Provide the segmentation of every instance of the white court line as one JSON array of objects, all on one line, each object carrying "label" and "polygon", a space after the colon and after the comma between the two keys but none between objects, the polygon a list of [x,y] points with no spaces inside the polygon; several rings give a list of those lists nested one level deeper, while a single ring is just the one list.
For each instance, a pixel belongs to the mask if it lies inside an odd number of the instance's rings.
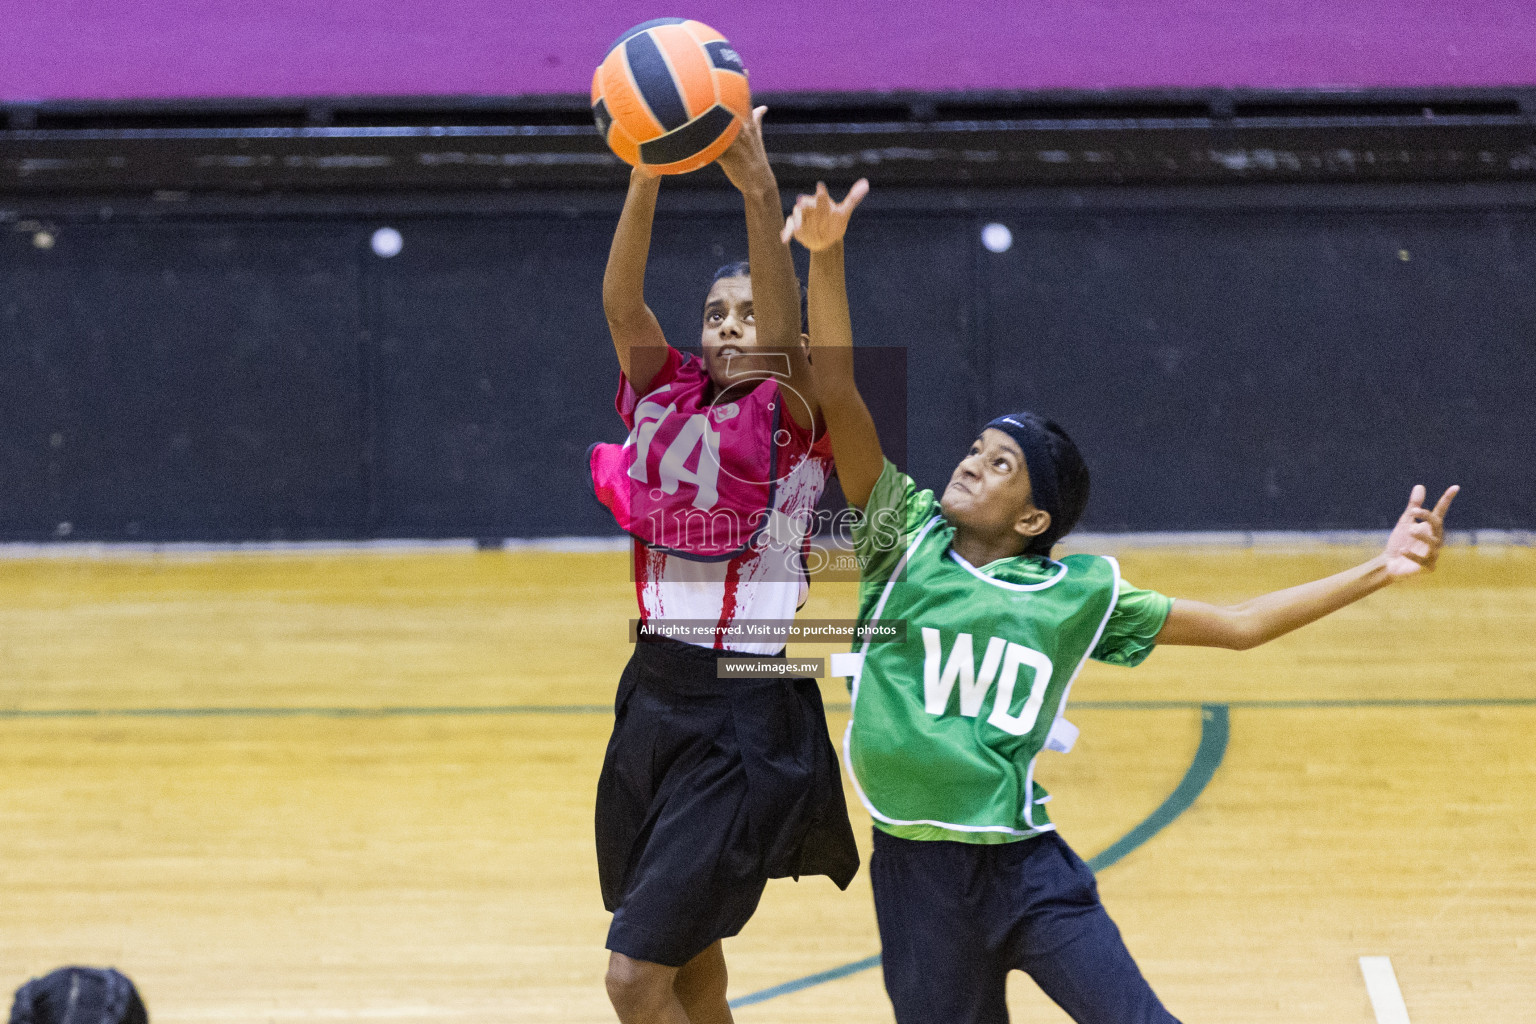
[{"label": "white court line", "polygon": [[1410,1024],[1405,1005],[1389,956],[1361,956],[1359,962],[1376,1019],[1377,1024]]}]

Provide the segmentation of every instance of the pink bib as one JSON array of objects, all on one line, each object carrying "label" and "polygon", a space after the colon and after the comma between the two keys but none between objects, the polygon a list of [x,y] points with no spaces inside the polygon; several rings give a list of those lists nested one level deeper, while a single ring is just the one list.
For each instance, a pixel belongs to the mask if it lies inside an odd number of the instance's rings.
[{"label": "pink bib", "polygon": [[599,443],[589,449],[589,467],[596,496],[613,515],[620,528],[655,549],[697,561],[724,561],[750,550],[770,521],[779,473],[793,462],[791,449],[809,447],[808,432],[796,428],[787,413],[778,383],[773,378],[732,388],[737,400],[708,406],[709,380],[700,360],[673,352],[656,380],[665,381],[638,400],[625,381],[616,404],[631,432],[623,444]]}]

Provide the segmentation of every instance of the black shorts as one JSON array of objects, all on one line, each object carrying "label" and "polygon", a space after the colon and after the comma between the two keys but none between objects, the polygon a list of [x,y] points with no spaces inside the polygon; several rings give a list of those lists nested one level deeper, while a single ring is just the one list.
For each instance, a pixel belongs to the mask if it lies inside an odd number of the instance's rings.
[{"label": "black shorts", "polygon": [[813,679],[716,679],[718,657],[751,657],[662,639],[638,643],[618,685],[614,726],[598,786],[595,821],[600,882],[606,907],[614,914],[606,947],[634,958],[670,966],[681,966],[719,939],[737,935],[755,910],[768,878],[824,874],[845,889],[856,873],[859,861],[818,688]]},{"label": "black shorts", "polygon": [[884,978],[898,1024],[1004,1024],[1009,1020],[1005,997],[1006,976],[1012,970],[1024,970],[1078,1024],[1177,1024],[1146,982],[1101,903],[1092,871],[1054,831],[1016,842],[994,845],[900,839],[876,829],[870,870],[881,940]]}]

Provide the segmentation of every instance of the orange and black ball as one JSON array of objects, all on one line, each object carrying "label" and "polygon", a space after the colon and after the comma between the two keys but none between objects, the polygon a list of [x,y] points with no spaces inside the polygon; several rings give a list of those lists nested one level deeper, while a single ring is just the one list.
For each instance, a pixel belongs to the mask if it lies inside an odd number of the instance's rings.
[{"label": "orange and black ball", "polygon": [[591,98],[597,127],[614,153],[631,165],[642,164],[655,173],[671,174],[691,172],[717,159],[734,140],[744,120],[752,115],[747,73],[737,53],[720,33],[696,20],[668,18],[649,21],[628,30],[610,48],[594,75]]}]

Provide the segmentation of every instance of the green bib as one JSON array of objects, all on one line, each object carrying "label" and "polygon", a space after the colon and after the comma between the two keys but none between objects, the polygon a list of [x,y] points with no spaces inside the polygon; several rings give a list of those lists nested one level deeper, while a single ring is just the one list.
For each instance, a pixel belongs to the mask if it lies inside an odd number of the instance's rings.
[{"label": "green bib", "polygon": [[1044,808],[1045,791],[1033,781],[1034,763],[1066,705],[1071,684],[1101,637],[1115,607],[1119,584],[1119,564],[1104,556],[1070,555],[1059,561],[1022,555],[974,568],[950,548],[954,529],[940,516],[929,492],[921,492],[931,516],[923,523],[909,516],[903,530],[904,553],[891,549],[878,572],[866,573],[860,596],[860,622],[906,621],[905,641],[861,644],[862,664],[853,679],[852,715],[845,738],[845,757],[859,795],[880,829],[906,838],[998,843],[1026,838],[1054,828]]}]

